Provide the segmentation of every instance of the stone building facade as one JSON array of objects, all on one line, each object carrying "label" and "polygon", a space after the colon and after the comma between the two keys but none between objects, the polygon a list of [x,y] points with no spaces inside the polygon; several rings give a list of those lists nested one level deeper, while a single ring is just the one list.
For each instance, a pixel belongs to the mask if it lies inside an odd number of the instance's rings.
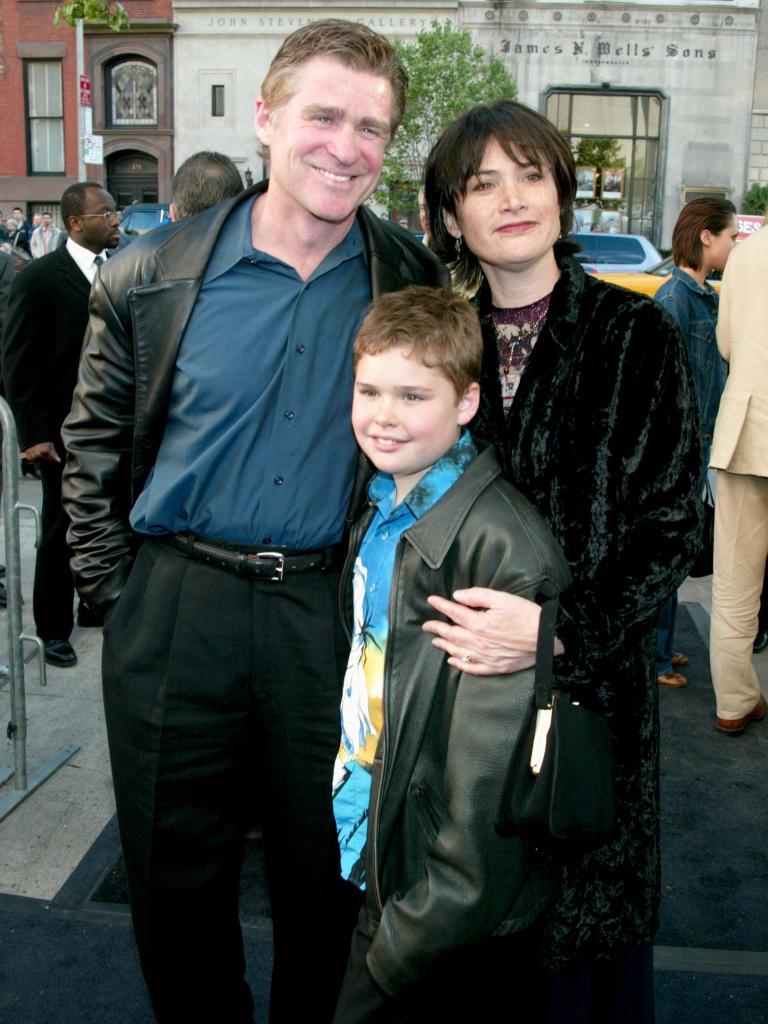
[{"label": "stone building facade", "polygon": [[175,35],[176,160],[204,147],[222,149],[256,180],[264,170],[252,129],[253,105],[267,66],[283,37],[307,20],[330,15],[359,20],[392,37],[413,37],[436,17],[467,29],[488,54],[503,58],[517,82],[518,98],[550,116],[577,146],[581,139],[614,139],[620,163],[608,180],[615,192],[605,192],[602,171],[595,174],[595,202],[582,195],[581,208],[595,226],[643,233],[668,246],[673,224],[685,199],[708,191],[729,196],[738,205],[750,181],[768,174],[768,152],[762,153],[761,133],[768,134],[768,94],[756,59],[762,55],[759,0],[631,0],[610,3],[546,0],[523,2],[441,2],[297,3],[209,2],[205,0],[177,0],[174,4]]}]

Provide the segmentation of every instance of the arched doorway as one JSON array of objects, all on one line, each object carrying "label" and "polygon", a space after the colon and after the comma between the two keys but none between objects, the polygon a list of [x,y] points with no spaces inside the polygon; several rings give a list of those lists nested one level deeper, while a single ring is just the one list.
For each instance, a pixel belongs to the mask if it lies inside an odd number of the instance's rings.
[{"label": "arched doorway", "polygon": [[158,164],[156,159],[144,153],[136,151],[122,151],[107,158],[107,189],[114,198],[119,209],[123,209],[135,202],[149,202],[154,203],[158,201]]}]

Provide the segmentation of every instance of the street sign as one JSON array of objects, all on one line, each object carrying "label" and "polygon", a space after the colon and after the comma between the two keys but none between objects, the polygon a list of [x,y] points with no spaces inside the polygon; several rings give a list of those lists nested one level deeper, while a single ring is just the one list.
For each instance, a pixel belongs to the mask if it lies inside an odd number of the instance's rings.
[{"label": "street sign", "polygon": [[91,80],[89,75],[79,75],[80,106],[85,107],[91,107]]},{"label": "street sign", "polygon": [[101,165],[104,163],[103,152],[103,137],[96,135],[86,135],[83,139],[83,143],[84,163],[92,165]]}]

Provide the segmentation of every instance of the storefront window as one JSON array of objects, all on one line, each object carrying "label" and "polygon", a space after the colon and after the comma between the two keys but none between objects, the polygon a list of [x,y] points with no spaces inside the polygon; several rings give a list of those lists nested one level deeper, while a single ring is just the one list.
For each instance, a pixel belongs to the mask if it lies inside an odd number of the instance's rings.
[{"label": "storefront window", "polygon": [[547,116],[567,138],[576,157],[578,184],[575,218],[578,230],[641,234],[653,239],[655,230],[654,209],[659,158],[659,140],[661,121],[661,98],[657,95],[602,90],[596,91],[553,91],[547,98]]}]

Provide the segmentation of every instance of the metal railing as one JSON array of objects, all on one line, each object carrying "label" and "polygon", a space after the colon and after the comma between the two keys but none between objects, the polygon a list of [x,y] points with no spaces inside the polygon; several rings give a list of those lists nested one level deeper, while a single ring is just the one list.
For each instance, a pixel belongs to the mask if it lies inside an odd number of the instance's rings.
[{"label": "metal railing", "polygon": [[8,643],[8,665],[0,665],[0,678],[8,677],[10,694],[10,719],[5,732],[13,747],[13,766],[0,765],[0,788],[13,779],[9,792],[0,794],[0,821],[63,765],[80,747],[73,745],[64,745],[32,772],[28,772],[26,748],[27,731],[24,669],[24,643],[31,643],[36,649],[31,657],[37,657],[41,688],[47,684],[43,641],[39,637],[22,632],[20,513],[25,510],[33,515],[36,548],[40,538],[40,520],[37,508],[18,501],[18,453],[15,421],[7,402],[0,397],[0,427],[2,431],[2,503],[4,520]]}]

